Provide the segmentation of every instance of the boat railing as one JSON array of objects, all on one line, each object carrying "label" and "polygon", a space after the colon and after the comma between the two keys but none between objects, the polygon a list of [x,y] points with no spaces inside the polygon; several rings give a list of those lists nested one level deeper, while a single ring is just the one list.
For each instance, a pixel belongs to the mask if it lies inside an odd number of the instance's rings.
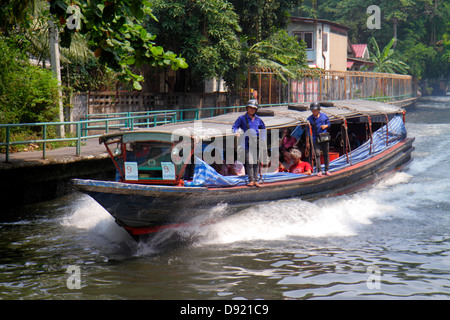
[{"label": "boat railing", "polygon": [[[46,159],[47,148],[50,144],[59,143],[69,143],[69,146],[75,146],[75,153],[77,156],[81,155],[81,146],[85,143],[87,139],[97,138],[106,133],[123,130],[133,130],[137,128],[151,127],[168,123],[174,123],[176,118],[176,113],[172,112],[161,112],[141,115],[134,115],[109,117],[107,114],[101,118],[89,119],[85,119],[78,121],[54,122],[46,122],[11,124],[0,124],[0,151],[5,154],[5,163],[9,162],[10,151],[12,146],[23,145],[42,145],[42,158]],[[57,135],[60,126],[67,128],[71,126],[75,126],[74,133],[67,134],[63,137]],[[30,136],[37,137],[34,139],[22,139],[23,134],[16,134],[19,127],[22,132],[26,131],[30,132]]]}]

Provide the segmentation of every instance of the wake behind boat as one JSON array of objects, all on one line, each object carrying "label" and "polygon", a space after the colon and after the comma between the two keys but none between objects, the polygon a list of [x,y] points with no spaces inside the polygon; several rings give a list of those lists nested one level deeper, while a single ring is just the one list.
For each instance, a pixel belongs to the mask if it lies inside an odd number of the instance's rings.
[{"label": "wake behind boat", "polygon": [[259,176],[260,188],[246,186],[247,175],[227,175],[225,169],[235,164],[240,154],[240,145],[230,128],[241,112],[231,113],[195,121],[165,125],[142,130],[118,132],[104,135],[99,139],[106,147],[117,170],[116,181],[105,181],[74,179],[73,184],[76,189],[89,195],[105,208],[128,233],[136,239],[153,234],[163,229],[176,227],[189,223],[194,217],[203,216],[216,206],[223,203],[228,205],[230,214],[261,201],[269,201],[293,197],[309,200],[352,192],[367,186],[385,175],[402,168],[410,162],[414,138],[408,138],[405,127],[405,110],[388,104],[357,100],[322,103],[322,111],[329,117],[331,125],[330,164],[331,176],[304,175],[278,171],[279,145],[282,130],[288,127],[299,142],[299,149],[303,151],[303,159],[313,165],[314,160],[313,149],[307,149],[306,140],[312,138],[310,125],[306,119],[311,114],[306,104],[274,106],[260,110],[259,115],[266,124],[266,136],[264,141],[260,140],[258,150],[264,154]]}]

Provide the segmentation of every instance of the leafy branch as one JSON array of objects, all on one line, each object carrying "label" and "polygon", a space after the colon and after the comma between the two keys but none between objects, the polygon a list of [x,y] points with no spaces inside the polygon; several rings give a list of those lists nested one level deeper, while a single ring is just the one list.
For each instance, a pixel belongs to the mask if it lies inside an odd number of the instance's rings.
[{"label": "leafy branch", "polygon": [[370,60],[374,62],[374,67],[373,71],[377,72],[388,73],[394,73],[398,72],[403,74],[407,74],[409,67],[407,64],[399,60],[394,57],[394,51],[392,48],[397,38],[392,38],[388,44],[381,50],[380,50],[377,42],[373,36],[369,41],[370,46],[371,45],[372,49],[370,52]]},{"label": "leafy branch", "polygon": [[[89,46],[101,63],[106,65],[115,71],[119,73],[119,80],[127,82],[132,80],[134,89],[140,90],[141,86],[139,82],[143,80],[143,76],[133,72],[133,68],[147,64],[153,67],[165,67],[169,66],[174,70],[188,67],[185,59],[170,51],[165,51],[163,47],[154,45],[155,36],[151,34],[143,27],[145,19],[149,18],[156,19],[152,14],[149,0],[124,0],[108,1],[96,0],[84,1],[50,0],[50,12],[59,19],[62,28],[61,35],[61,46],[69,47],[74,34],[79,33],[87,37]],[[79,31],[68,24],[67,19],[73,19],[74,13],[68,10],[69,5],[78,9],[77,14],[81,20]]]}]

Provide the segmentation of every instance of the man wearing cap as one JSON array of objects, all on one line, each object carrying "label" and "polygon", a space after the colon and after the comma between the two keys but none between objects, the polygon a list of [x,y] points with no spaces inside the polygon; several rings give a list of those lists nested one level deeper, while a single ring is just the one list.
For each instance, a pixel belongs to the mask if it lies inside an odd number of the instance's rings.
[{"label": "man wearing cap", "polygon": [[[239,128],[245,133],[245,140],[244,144],[245,152],[245,169],[248,176],[248,186],[255,186],[260,187],[257,181],[258,177],[258,157],[257,146],[250,147],[250,141],[256,144],[257,138],[261,137],[264,140],[264,133],[259,131],[266,128],[262,119],[255,114],[258,108],[258,102],[256,99],[252,99],[247,102],[246,107],[247,112],[243,115],[239,116],[232,127],[233,132],[240,136]],[[256,150],[256,152],[250,152],[250,150]]]},{"label": "man wearing cap", "polygon": [[[320,102],[314,102],[310,104],[310,108],[312,115],[308,117],[308,121],[311,125],[313,136],[313,144],[315,156],[316,167],[318,172],[317,176],[322,176],[322,172],[320,158],[320,153],[322,150],[324,160],[325,170],[325,175],[332,175],[329,171],[329,141],[318,141],[319,135],[323,133],[327,133],[327,129],[330,127],[330,123],[329,119],[326,114],[320,112]],[[307,139],[306,145],[309,149],[309,139]]]}]

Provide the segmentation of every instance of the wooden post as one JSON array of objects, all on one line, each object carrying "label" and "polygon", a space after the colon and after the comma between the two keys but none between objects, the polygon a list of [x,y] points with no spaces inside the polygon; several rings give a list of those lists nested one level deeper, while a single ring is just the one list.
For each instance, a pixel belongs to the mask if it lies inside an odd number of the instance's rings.
[{"label": "wooden post", "polygon": [[322,100],[322,75],[320,75],[319,78],[319,100]]},{"label": "wooden post", "polygon": [[261,95],[262,97],[261,90],[261,73],[259,73],[258,76],[258,104],[261,104]]},{"label": "wooden post", "polygon": [[271,100],[272,94],[272,73],[269,73],[269,104],[273,103],[272,102]]}]

